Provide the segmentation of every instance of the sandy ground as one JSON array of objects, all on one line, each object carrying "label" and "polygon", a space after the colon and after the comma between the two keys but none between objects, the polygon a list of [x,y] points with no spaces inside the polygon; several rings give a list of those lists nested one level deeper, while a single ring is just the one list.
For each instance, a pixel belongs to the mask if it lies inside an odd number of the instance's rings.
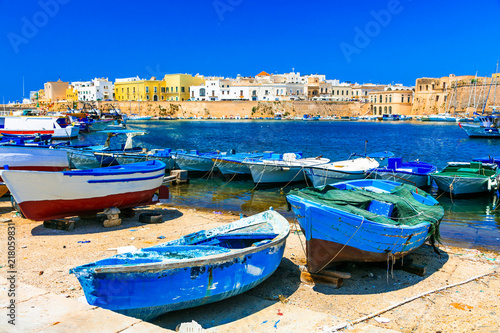
[{"label": "sandy ground", "polygon": [[[387,269],[387,264],[347,264],[337,268],[352,275],[340,289],[322,285],[301,284],[299,265],[304,265],[303,234],[294,230],[288,238],[286,251],[280,266],[273,276],[249,292],[218,303],[167,314],[152,323],[172,330],[181,322],[195,320],[205,328],[220,332],[258,332],[281,331],[285,332],[326,331],[331,327],[358,319],[406,300],[414,296],[481,275],[497,272],[464,284],[421,297],[349,328],[354,332],[368,325],[373,333],[377,327],[403,332],[500,332],[499,317],[500,278],[498,274],[499,254],[468,249],[441,247],[441,255],[437,254],[426,244],[410,256],[414,263],[427,266],[427,273],[423,278],[400,270]],[[76,278],[68,273],[70,268],[116,254],[114,248],[131,245],[140,248],[175,239],[185,234],[214,227],[238,219],[238,215],[160,205],[136,209],[137,213],[153,209],[162,211],[165,222],[158,224],[139,224],[137,217],[124,219],[119,227],[105,228],[96,220],[77,222],[75,230],[67,231],[44,228],[42,223],[21,218],[13,212],[9,201],[3,197],[0,203],[0,221],[11,219],[16,225],[18,281],[58,294],[77,299],[84,295]],[[0,222],[0,275],[5,277],[7,273],[6,243],[7,222]],[[293,230],[295,221],[291,221]]]}]

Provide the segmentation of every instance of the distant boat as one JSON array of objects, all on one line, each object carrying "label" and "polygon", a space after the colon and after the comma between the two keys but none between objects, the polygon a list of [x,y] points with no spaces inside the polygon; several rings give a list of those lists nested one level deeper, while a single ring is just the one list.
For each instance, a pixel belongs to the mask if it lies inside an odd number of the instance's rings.
[{"label": "distant boat", "polygon": [[466,134],[470,137],[485,138],[500,138],[500,134],[499,130],[500,124],[500,116],[497,114],[490,115],[485,115],[477,116],[479,124],[471,123],[467,123],[459,122],[459,127],[464,130]]},{"label": "distant boat", "polygon": [[144,320],[150,320],[167,312],[189,308],[222,300],[242,293],[258,285],[274,273],[282,259],[289,230],[289,222],[276,211],[268,211],[208,230],[204,230],[184,236],[176,240],[127,253],[117,255],[71,269],[70,273],[78,278],[89,304],[111,310]]},{"label": "distant boat", "polygon": [[431,174],[432,179],[435,181],[439,189],[443,191],[448,192],[454,195],[460,195],[482,193],[493,191],[497,189],[500,175],[500,170],[496,164],[489,164],[478,162],[449,162],[444,169],[436,173]]},{"label": "distant boat", "polygon": [[2,170],[2,176],[12,195],[26,218],[38,221],[42,221],[71,216],[93,214],[110,207],[127,208],[151,204],[155,202],[152,198],[162,184],[165,173],[165,164],[159,160],[104,168],[55,172],[6,170]]},{"label": "distant boat", "polygon": [[404,162],[402,158],[398,157],[398,158],[393,157],[388,159],[388,164],[384,167],[377,167],[368,171],[371,178],[376,179],[381,179],[405,183],[419,187],[429,186],[431,182],[430,174],[437,171],[436,166],[425,162],[415,161]]},{"label": "distant boat", "polygon": [[31,135],[39,133],[40,134],[51,134],[53,139],[68,139],[77,137],[79,133],[79,128],[71,125],[66,117],[29,116],[0,116],[0,132],[10,134],[16,134]]},{"label": "distant boat", "polygon": [[390,181],[365,179],[348,181],[319,188],[306,188],[302,190],[292,190],[287,196],[287,200],[297,218],[306,239],[306,247],[307,269],[313,273],[318,273],[332,264],[351,261],[358,262],[371,262],[388,261],[402,257],[418,248],[429,238],[433,242],[439,239],[439,225],[445,211],[431,195],[413,186]]},{"label": "distant boat", "polygon": [[127,121],[138,121],[149,120],[153,117],[151,116],[142,116],[134,114],[127,116]]}]

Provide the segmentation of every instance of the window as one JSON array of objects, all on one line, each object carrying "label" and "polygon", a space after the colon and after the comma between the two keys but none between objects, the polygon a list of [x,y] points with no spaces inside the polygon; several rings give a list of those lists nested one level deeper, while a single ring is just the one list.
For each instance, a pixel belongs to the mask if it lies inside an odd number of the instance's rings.
[{"label": "window", "polygon": [[157,87],[154,87],[154,93],[157,93]]},{"label": "window", "polygon": [[204,97],[205,95],[205,90],[206,89],[202,88],[200,90],[200,97]]},{"label": "window", "polygon": [[428,91],[429,90],[429,86],[427,84],[426,86],[426,90]]},{"label": "window", "polygon": [[344,95],[344,90],[342,90],[342,95]]},{"label": "window", "polygon": [[409,95],[408,94],[407,103],[410,103],[410,100],[411,96]]},{"label": "window", "polygon": [[379,98],[379,103],[382,103],[382,95],[380,95]]},{"label": "window", "polygon": [[401,103],[404,103],[404,95],[401,95]]},{"label": "window", "polygon": [[386,94],[385,99],[385,103],[389,102],[388,101],[388,97]]},{"label": "window", "polygon": [[178,87],[174,87],[177,89],[175,89],[177,94],[178,92]]},{"label": "window", "polygon": [[161,89],[161,93],[165,93],[165,89],[163,86]]},{"label": "window", "polygon": [[149,93],[149,87],[147,85],[146,89],[146,93]]},{"label": "window", "polygon": [[389,103],[392,103],[392,95],[389,95]]},{"label": "window", "polygon": [[446,84],[447,83],[443,82],[443,89],[446,89]]},{"label": "window", "polygon": [[240,96],[243,96],[243,90],[240,90]]},{"label": "window", "polygon": [[385,106],[384,109],[384,114],[387,114],[387,106]]},{"label": "window", "polygon": [[166,93],[169,93],[169,87],[166,87]]},{"label": "window", "polygon": [[435,84],[432,84],[432,90],[434,90],[435,86]]},{"label": "window", "polygon": [[185,87],[182,86],[181,88],[181,92],[184,93],[185,91]]},{"label": "window", "polygon": [[380,105],[379,110],[379,114],[382,115],[382,108]]},{"label": "window", "polygon": [[146,97],[147,101],[148,100],[150,99],[148,94]]},{"label": "window", "polygon": [[439,100],[439,95],[437,95],[435,100],[436,100],[437,103]]},{"label": "window", "polygon": [[129,88],[127,86],[127,94],[129,94]]},{"label": "window", "polygon": [[392,106],[389,106],[389,114],[392,114]]}]

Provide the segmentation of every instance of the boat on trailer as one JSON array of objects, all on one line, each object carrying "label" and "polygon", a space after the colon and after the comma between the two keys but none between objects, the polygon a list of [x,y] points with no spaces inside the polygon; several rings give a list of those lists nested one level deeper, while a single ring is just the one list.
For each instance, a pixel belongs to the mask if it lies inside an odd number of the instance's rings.
[{"label": "boat on trailer", "polygon": [[73,268],[69,271],[78,278],[89,304],[111,310],[144,320],[150,320],[167,312],[189,308],[222,300],[242,293],[258,285],[274,273],[282,259],[289,230],[289,222],[273,209],[213,229],[199,231],[169,242],[123,254]]},{"label": "boat on trailer", "polygon": [[163,183],[165,172],[165,164],[160,161],[150,161],[140,163],[93,169],[56,172],[2,170],[1,175],[24,216],[30,220],[45,221],[63,217],[88,215],[100,212],[109,207],[128,208],[151,204],[155,202],[153,197]]},{"label": "boat on trailer", "polygon": [[439,224],[444,215],[444,211],[440,204],[429,194],[411,185],[382,180],[363,179],[343,182],[318,188],[306,188],[302,190],[293,190],[287,196],[288,203],[295,214],[306,239],[307,269],[313,273],[319,272],[331,265],[341,262],[376,262],[400,258],[418,248],[428,239],[433,243],[439,240]]}]

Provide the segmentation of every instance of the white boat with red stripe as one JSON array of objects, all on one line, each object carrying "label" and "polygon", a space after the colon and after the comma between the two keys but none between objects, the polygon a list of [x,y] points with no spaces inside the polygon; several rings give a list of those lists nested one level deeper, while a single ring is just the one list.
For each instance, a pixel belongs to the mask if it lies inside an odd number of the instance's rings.
[{"label": "white boat with red stripe", "polygon": [[154,203],[155,194],[160,188],[163,182],[165,173],[165,163],[155,160],[145,162],[101,168],[58,172],[47,172],[3,170],[2,176],[10,191],[25,217],[32,220],[42,221],[71,216],[78,216],[94,214],[111,207],[124,208],[130,208]]}]

